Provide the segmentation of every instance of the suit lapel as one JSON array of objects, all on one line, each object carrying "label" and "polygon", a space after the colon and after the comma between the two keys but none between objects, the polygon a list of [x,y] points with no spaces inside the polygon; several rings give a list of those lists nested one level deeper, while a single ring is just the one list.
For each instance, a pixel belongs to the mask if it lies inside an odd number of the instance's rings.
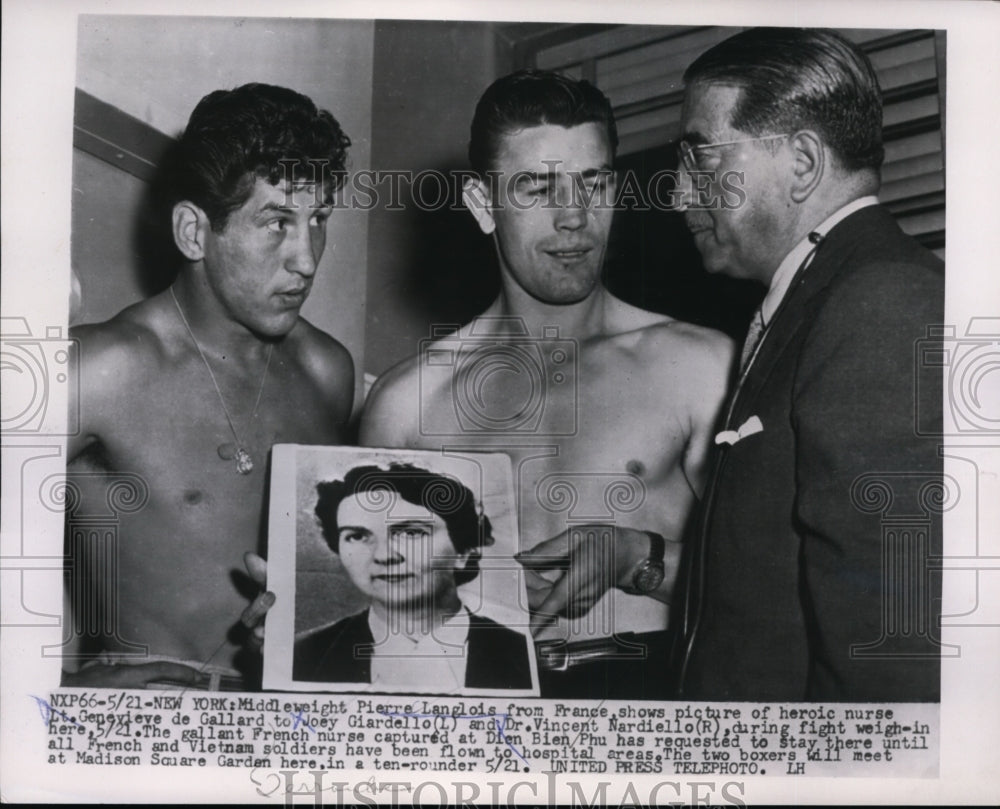
[{"label": "suit lapel", "polygon": [[851,238],[849,234],[857,234],[858,226],[875,223],[882,217],[889,216],[876,205],[856,212],[838,223],[828,234],[817,250],[811,263],[796,277],[768,327],[757,354],[747,371],[739,379],[732,395],[725,426],[727,430],[736,429],[752,415],[757,397],[767,385],[770,375],[799,330],[810,322],[810,313],[818,303],[821,295],[845,264],[852,261],[854,249],[861,239]]},{"label": "suit lapel", "polygon": [[[809,312],[818,304],[821,295],[844,266],[853,261],[859,245],[871,244],[872,234],[884,233],[888,222],[898,231],[892,218],[881,206],[872,206],[853,213],[830,230],[811,263],[793,282],[761,343],[758,353],[751,364],[739,378],[729,398],[723,429],[735,430],[752,415],[759,395],[799,329],[810,322]],[[724,444],[715,451],[701,506],[694,538],[684,549],[686,559],[683,564],[682,595],[675,659],[678,695],[683,696],[688,663],[700,620],[706,582],[704,581],[710,529],[719,483],[727,463],[731,447]]]}]

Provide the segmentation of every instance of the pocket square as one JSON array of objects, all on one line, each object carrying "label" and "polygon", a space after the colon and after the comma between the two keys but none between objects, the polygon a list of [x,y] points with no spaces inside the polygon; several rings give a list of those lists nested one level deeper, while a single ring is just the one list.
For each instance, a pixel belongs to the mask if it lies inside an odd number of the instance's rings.
[{"label": "pocket square", "polygon": [[715,437],[715,444],[726,444],[733,445],[744,438],[763,431],[763,426],[761,421],[758,416],[754,415],[748,419],[736,430],[729,430],[718,433]]}]

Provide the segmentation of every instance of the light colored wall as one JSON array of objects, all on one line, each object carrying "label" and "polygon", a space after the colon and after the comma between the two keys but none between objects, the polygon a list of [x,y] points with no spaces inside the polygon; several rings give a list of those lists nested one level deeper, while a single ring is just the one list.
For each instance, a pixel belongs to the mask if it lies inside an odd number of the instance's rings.
[{"label": "light colored wall", "polygon": [[[372,168],[384,170],[467,169],[466,151],[473,110],[483,91],[499,75],[507,71],[507,55],[497,44],[493,26],[487,23],[453,22],[381,21],[376,22],[372,120]],[[404,211],[373,209],[369,222],[366,349],[366,371],[376,376],[417,351],[419,340],[428,337],[431,323],[469,319],[490,301],[479,284],[463,284],[489,271],[493,248],[465,211],[421,212],[408,203]]]},{"label": "light colored wall", "polygon": [[75,149],[73,159],[72,231],[71,262],[81,284],[81,297],[78,308],[71,311],[72,324],[105,321],[127,305],[144,298],[146,289],[141,257],[134,240],[136,217],[142,209],[148,186],[143,181],[85,152]]},{"label": "light colored wall", "polygon": [[[373,47],[374,21],[82,15],[79,23],[77,87],[173,137],[180,133],[197,101],[210,91],[256,81],[292,87],[332,112],[351,139],[349,168],[368,168],[371,155]],[[115,216],[91,217],[82,204],[88,194],[114,194],[116,185],[126,209],[134,210],[135,179],[115,169],[92,165],[77,151],[74,177],[89,177],[94,183],[75,192],[73,262],[83,288],[84,320],[102,319],[143,297],[136,278],[143,268],[129,265],[135,254],[127,249],[135,227],[120,205],[104,200]],[[339,210],[331,220],[326,251],[310,297],[302,312],[310,321],[345,343],[359,370],[364,367],[364,313],[368,212]]]}]

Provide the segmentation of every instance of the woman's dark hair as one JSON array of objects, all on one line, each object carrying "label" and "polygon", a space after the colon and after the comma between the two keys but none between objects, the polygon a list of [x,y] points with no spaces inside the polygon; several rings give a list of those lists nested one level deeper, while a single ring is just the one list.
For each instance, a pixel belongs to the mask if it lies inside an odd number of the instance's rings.
[{"label": "woman's dark hair", "polygon": [[337,514],[340,503],[348,497],[364,494],[373,512],[386,511],[391,505],[390,494],[394,493],[411,504],[422,506],[442,519],[446,525],[451,543],[458,553],[470,552],[469,560],[464,569],[455,574],[456,585],[470,581],[478,575],[478,563],[482,547],[494,544],[490,520],[478,507],[471,490],[455,478],[407,464],[393,463],[386,469],[375,466],[356,467],[348,471],[343,480],[319,482],[316,487],[318,498],[315,510],[325,540],[334,553],[339,553],[339,530]]}]

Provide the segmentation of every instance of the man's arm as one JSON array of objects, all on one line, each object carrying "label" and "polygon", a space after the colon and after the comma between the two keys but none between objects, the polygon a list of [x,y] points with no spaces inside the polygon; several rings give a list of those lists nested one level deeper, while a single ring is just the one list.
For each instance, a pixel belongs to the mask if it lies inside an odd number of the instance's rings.
[{"label": "man's arm", "polygon": [[[69,436],[67,443],[67,463],[71,464],[92,450],[101,450],[107,422],[114,419],[113,406],[120,403],[123,380],[130,379],[129,365],[137,361],[136,352],[142,349],[144,341],[135,327],[113,321],[108,323],[81,326],[71,329],[69,407],[79,416],[79,429],[76,435]],[[192,685],[198,681],[198,672],[191,667],[169,662],[121,666],[91,662],[74,671],[64,670],[61,685],[67,687],[145,688],[150,682],[169,682]],[[69,612],[78,608],[67,595],[64,606],[69,621]],[[151,341],[145,340],[147,348]]]},{"label": "man's arm", "polygon": [[[647,531],[613,525],[596,524],[577,526],[516,555],[515,559],[526,569],[532,633],[537,633],[559,616],[579,617],[586,614],[608,590],[616,587],[625,588],[631,584],[634,571],[650,555],[651,539]],[[670,603],[680,562],[681,543],[665,537],[664,578],[658,588],[646,595],[664,603]],[[537,570],[558,569],[565,569],[565,573],[553,584],[537,574]]]},{"label": "man's arm", "polygon": [[69,333],[71,341],[68,371],[70,377],[69,396],[70,411],[79,417],[79,431],[67,438],[67,463],[73,463],[87,450],[101,443],[109,401],[117,400],[120,381],[128,376],[129,357],[127,340],[128,331],[111,322],[74,327]]},{"label": "man's arm", "polygon": [[[810,672],[805,699],[921,701],[939,699],[939,658],[913,659],[912,653],[934,651],[930,640],[917,634],[918,622],[905,631],[903,625],[889,626],[890,611],[906,598],[928,628],[933,626],[929,571],[915,547],[892,549],[883,533],[883,515],[855,496],[852,488],[864,474],[884,478],[898,514],[919,512],[921,487],[943,476],[937,440],[915,436],[915,345],[929,325],[941,322],[942,280],[923,266],[885,265],[866,268],[834,290],[820,312],[803,348],[793,400],[792,419],[796,437],[796,496],[795,523],[802,539],[800,565],[801,587],[810,638]],[[933,386],[919,407],[940,417],[942,388]],[[910,565],[893,570],[892,553],[910,554]],[[885,640],[875,655],[859,656],[859,647]],[[933,528],[924,553],[938,554]]]},{"label": "man's arm", "polygon": [[691,352],[690,357],[693,361],[689,364],[687,393],[688,413],[690,428],[682,462],[684,474],[696,497],[700,499],[706,481],[708,466],[716,435],[720,427],[720,418],[725,405],[736,356],[734,342],[721,333],[691,326],[684,326],[692,331],[692,345],[698,349]]},{"label": "man's arm", "polygon": [[[648,525],[641,529],[607,525],[574,527],[572,533],[564,532],[517,556],[518,560],[526,569],[533,630],[537,631],[559,615],[577,616],[585,614],[609,589],[630,587],[635,570],[650,554],[650,539],[647,531],[662,532],[662,526]],[[676,395],[676,370],[668,377],[663,370],[668,358],[679,365],[684,378],[684,391],[675,399],[685,411],[679,420],[688,427],[681,464],[685,477],[695,496],[700,496],[719,415],[724,402],[734,351],[732,341],[715,331],[675,321],[652,329],[640,363],[652,375],[659,374],[658,385]],[[680,560],[681,536],[665,537],[664,580],[657,589],[645,595],[665,603],[671,602]],[[534,572],[564,566],[570,564],[564,575],[554,584]]]}]

